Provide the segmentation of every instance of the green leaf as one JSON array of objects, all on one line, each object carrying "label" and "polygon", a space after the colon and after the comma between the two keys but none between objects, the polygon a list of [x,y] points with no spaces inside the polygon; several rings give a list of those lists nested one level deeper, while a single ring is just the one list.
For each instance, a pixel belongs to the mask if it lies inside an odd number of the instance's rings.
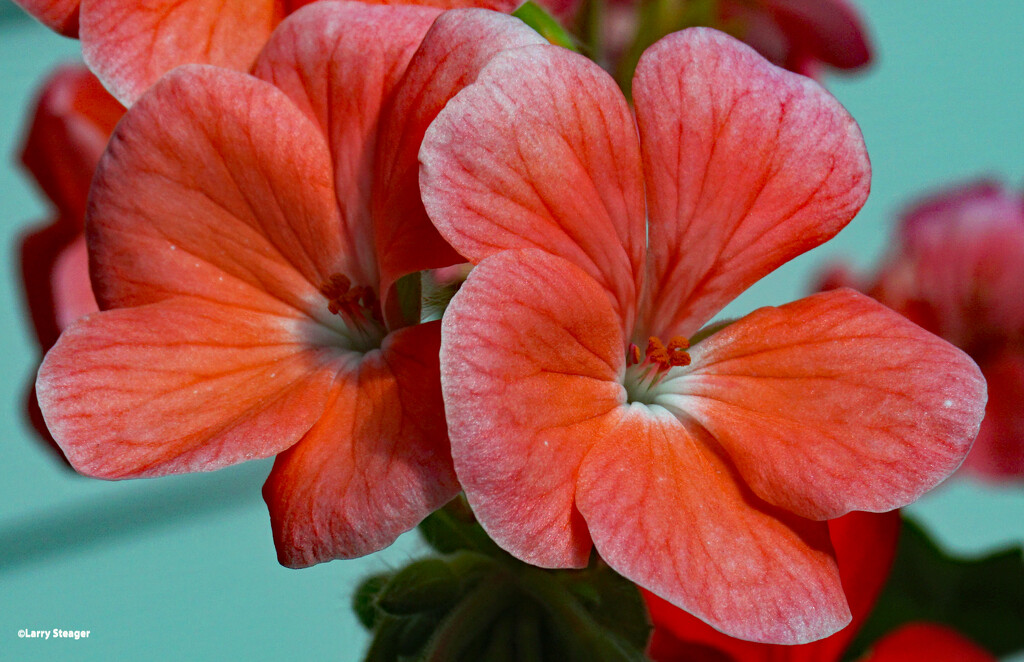
[{"label": "green leaf", "polygon": [[576,40],[560,23],[540,6],[532,1],[528,1],[519,7],[513,14],[545,38],[549,43],[572,50],[577,50]]},{"label": "green leaf", "polygon": [[871,616],[862,628],[847,655],[847,659],[855,659],[882,636],[903,624],[913,621],[927,621],[944,624],[956,630],[997,656],[1003,656],[1024,649],[1024,553],[1019,546],[973,560],[956,558],[942,551],[915,522],[905,518],[896,558],[890,578]]},{"label": "green leaf", "polygon": [[586,569],[562,575],[572,592],[579,597],[595,621],[605,629],[616,634],[638,650],[645,649],[652,627],[648,619],[647,611],[640,591],[634,584],[614,571],[595,553]]},{"label": "green leaf", "polygon": [[377,596],[376,604],[379,608],[392,615],[407,615],[448,608],[457,601],[461,593],[461,585],[459,579],[443,559],[429,558],[412,563],[395,574]]}]

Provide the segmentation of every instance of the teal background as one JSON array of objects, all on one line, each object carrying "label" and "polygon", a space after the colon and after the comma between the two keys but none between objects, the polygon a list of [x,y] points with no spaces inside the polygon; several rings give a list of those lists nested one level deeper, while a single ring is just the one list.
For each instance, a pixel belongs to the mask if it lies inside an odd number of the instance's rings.
[{"label": "teal background", "polygon": [[[35,87],[55,63],[76,58],[78,42],[57,37],[0,0],[0,227],[4,264],[0,299],[0,660],[358,660],[366,639],[347,606],[359,578],[401,564],[421,550],[421,543],[411,534],[383,553],[355,561],[339,561],[296,572],[278,566],[260,490],[270,461],[254,462],[212,474],[110,483],[81,478],[65,469],[37,441],[22,416],[22,398],[39,359],[20,295],[14,248],[20,233],[49,219],[49,209],[14,161]],[[829,80],[829,87],[862,125],[874,167],[873,192],[862,213],[833,242],[789,264],[750,290],[725,311],[729,316],[800,297],[823,262],[841,257],[867,270],[886,247],[892,221],[901,208],[921,194],[987,174],[1019,188],[1024,174],[1024,2],[858,0],[871,27],[878,54],[868,74]],[[1024,486],[987,486],[959,476],[906,510],[918,517],[949,550],[964,554],[978,554],[1024,541]],[[88,640],[19,640],[18,629],[48,629],[91,630]]]}]

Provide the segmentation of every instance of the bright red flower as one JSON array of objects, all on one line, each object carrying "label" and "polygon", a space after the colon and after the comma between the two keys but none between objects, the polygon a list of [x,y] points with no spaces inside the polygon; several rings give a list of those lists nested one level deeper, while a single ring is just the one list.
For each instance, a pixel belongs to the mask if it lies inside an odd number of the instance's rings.
[{"label": "bright red flower", "polygon": [[[58,68],[44,83],[34,110],[21,155],[23,164],[55,207],[55,218],[45,227],[33,230],[21,238],[20,255],[24,294],[39,345],[44,352],[52,346],[63,329],[80,316],[98,310],[90,285],[83,232],[83,224],[87,194],[96,165],[116,122],[125,109],[105,91],[97,79],[83,67],[70,65]],[[30,419],[44,437],[51,441],[38,409],[33,387],[27,405]]]},{"label": "bright red flower", "polygon": [[823,280],[822,288],[846,285],[858,288],[966,351],[977,362],[989,385],[989,401],[978,439],[966,461],[965,468],[979,476],[995,479],[1024,478],[1024,299],[1021,295],[1021,284],[1024,280],[1024,196],[989,181],[957,187],[922,201],[904,214],[894,247],[873,278],[859,279],[843,267],[835,267]]},{"label": "bright red flower", "polygon": [[[81,39],[85,61],[123,103],[130,105],[164,73],[180,65],[190,63],[211,64],[247,72],[278,23],[286,16],[314,0],[14,0],[24,9],[53,30]],[[368,4],[407,4],[440,8],[479,7],[511,12],[517,0],[368,0]]]},{"label": "bright red flower", "polygon": [[47,424],[73,466],[84,474],[112,479],[206,470],[275,454],[279,455],[264,490],[281,562],[293,567],[380,550],[458,492],[447,442],[438,375],[439,323],[408,325],[390,287],[400,275],[458,260],[429,223],[418,197],[416,153],[424,131],[438,109],[499,49],[542,41],[519,21],[485,10],[458,10],[442,15],[435,9],[324,1],[302,10],[282,23],[255,64],[253,76],[203,65],[184,66],[166,76],[123,117],[101,162],[91,194],[87,230],[94,287],[103,312],[84,318],[65,331],[40,368],[37,390]]},{"label": "bright red flower", "polygon": [[799,643],[831,635],[850,620],[824,521],[854,510],[887,511],[914,500],[957,468],[977,431],[985,400],[982,376],[966,355],[869,298],[848,290],[821,294],[778,308],[763,308],[709,335],[698,330],[729,301],[775,267],[830,238],[850,220],[868,195],[869,167],[859,128],[833,97],[811,80],[774,67],[743,44],[713,30],[695,29],[668,36],[645,53],[632,84],[637,120],[612,80],[589,60],[552,46],[526,47],[502,54],[437,117],[422,145],[421,189],[429,216],[457,250],[477,265],[445,314],[442,348],[442,382],[456,471],[476,516],[495,541],[520,559],[545,567],[583,566],[593,546],[621,574],[732,635],[766,642]]},{"label": "bright red flower", "polygon": [[[885,583],[895,556],[899,527],[899,513],[895,511],[886,514],[851,513],[828,523],[843,586],[850,603],[853,619],[849,626],[826,639],[797,646],[782,646],[741,641],[716,631],[700,621],[649,593],[645,594],[654,628],[647,655],[656,662],[838,662],[871,611]],[[863,662],[994,662],[995,658],[955,632],[942,626],[927,624],[911,624],[898,629],[877,642]]]}]

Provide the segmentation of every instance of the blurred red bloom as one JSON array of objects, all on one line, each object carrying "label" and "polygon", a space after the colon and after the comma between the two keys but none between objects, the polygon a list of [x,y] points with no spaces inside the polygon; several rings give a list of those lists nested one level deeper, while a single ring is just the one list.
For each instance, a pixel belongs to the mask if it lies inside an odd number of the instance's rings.
[{"label": "blurred red bloom", "polygon": [[873,278],[859,278],[843,265],[835,265],[822,279],[821,290],[841,286],[854,286],[966,351],[979,365],[988,382],[989,398],[979,436],[964,466],[973,474],[992,479],[1024,478],[1024,299],[1020,285],[1024,282],[1024,197],[993,182],[984,181],[956,187],[920,202],[904,214],[893,246]]},{"label": "blurred red bloom", "polygon": [[[610,0],[606,3],[601,40],[608,62],[601,62],[614,70],[620,66],[619,60],[639,33],[641,47],[666,34],[687,27],[706,26],[724,31],[745,42],[774,64],[817,79],[828,69],[852,70],[867,66],[872,58],[872,48],[865,24],[855,6],[847,0],[678,0],[667,2],[660,0]],[[579,14],[586,5],[580,0],[537,0],[553,13],[569,22],[577,21],[581,30],[587,30],[588,16]]]},{"label": "blurred red bloom", "polygon": [[[830,537],[834,548],[844,591],[850,604],[853,619],[847,627],[828,638],[797,646],[781,646],[740,641],[714,630],[702,622],[649,593],[644,593],[654,628],[647,653],[654,662],[838,662],[871,611],[886,581],[896,552],[900,519],[897,511],[881,514],[854,512],[829,522]],[[914,623],[899,628],[874,644],[870,652],[861,662],[996,662],[994,657],[951,629],[936,624]]]},{"label": "blurred red bloom", "polygon": [[[280,20],[314,0],[13,0],[50,28],[62,34],[81,39],[85,61],[121,102],[129,105],[162,74],[184,63],[202,63],[247,71]],[[518,0],[369,0],[367,4],[407,4],[441,8],[478,7],[510,12]]]},{"label": "blurred red bloom", "polygon": [[[56,69],[42,86],[21,153],[22,162],[54,207],[54,219],[47,225],[22,236],[19,252],[24,296],[39,346],[44,353],[55,343],[61,331],[78,318],[98,309],[90,284],[83,228],[87,195],[94,171],[112,130],[125,110],[84,66],[67,65]],[[28,413],[33,424],[46,439],[52,441],[39,412],[33,387],[29,390]]]},{"label": "blurred red bloom", "polygon": [[249,75],[207,65],[185,65],[163,77],[130,109],[115,131],[92,184],[86,223],[90,265],[100,312],[82,318],[65,330],[40,367],[36,388],[47,425],[75,469],[86,475],[114,479],[211,470],[250,459],[278,456],[264,489],[280,561],[294,567],[378,551],[458,492],[449,451],[438,376],[439,323],[421,324],[396,301],[394,282],[405,274],[460,261],[425,217],[417,187],[417,152],[423,133],[439,109],[499,50],[543,40],[519,21],[486,10],[439,10],[421,7],[384,7],[324,0],[291,15],[277,29]]},{"label": "blurred red bloom", "polygon": [[722,0],[718,3],[720,16],[725,26],[732,26],[732,32],[774,63],[790,70],[813,77],[819,77],[825,68],[851,70],[866,66],[871,61],[871,48],[864,23],[854,6],[846,0]]},{"label": "blurred red bloom", "polygon": [[773,66],[748,47],[720,32],[699,27],[668,36],[647,50],[633,79],[634,114],[614,82],[590,60],[550,45],[506,51],[437,116],[421,147],[421,192],[432,221],[459,252],[476,265],[444,316],[442,384],[456,470],[474,514],[496,542],[519,559],[545,567],[577,567],[587,562],[592,546],[622,575],[735,636],[776,643],[801,643],[833,634],[850,620],[824,521],[854,510],[887,511],[911,502],[956,470],[974,438],[983,410],[985,383],[966,354],[872,300],[850,290],[814,296],[776,308],[763,308],[726,326],[700,331],[727,303],[776,267],[829,239],[849,222],[868,195],[869,165],[860,132],[850,115],[816,82]]}]

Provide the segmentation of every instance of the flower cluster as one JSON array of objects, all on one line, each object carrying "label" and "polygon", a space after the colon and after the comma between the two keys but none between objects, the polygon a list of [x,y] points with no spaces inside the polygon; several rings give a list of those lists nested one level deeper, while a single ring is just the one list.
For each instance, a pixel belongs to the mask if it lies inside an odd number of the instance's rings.
[{"label": "flower cluster", "polygon": [[[662,37],[639,57],[627,95],[593,60],[549,42],[513,16],[504,0],[432,2],[409,6],[339,1],[21,2],[54,29],[80,36],[87,64],[128,110],[106,95],[83,71],[60,74],[39,111],[78,157],[71,174],[49,172],[45,143],[25,157],[60,210],[59,257],[25,260],[30,297],[40,328],[47,351],[35,387],[46,426],[72,466],[83,475],[117,479],[211,470],[247,460],[277,456],[264,489],[280,563],[294,567],[377,552],[463,491],[475,519],[507,557],[544,568],[583,568],[595,553],[622,576],[724,633],[755,642],[796,645],[832,635],[867,608],[849,584],[835,522],[852,511],[883,513],[910,503],[957,470],[977,434],[986,402],[985,380],[968,354],[867,296],[842,288],[724,322],[714,317],[727,303],[780,265],[830,239],[851,221],[867,197],[871,167],[854,119],[813,79],[775,66],[749,46],[718,30],[698,26]],[[811,60],[853,67],[867,60],[866,40],[844,2],[723,2],[711,17],[767,52],[773,25],[789,42],[774,60],[805,73]],[[439,320],[430,320],[425,274],[469,273]]]}]

